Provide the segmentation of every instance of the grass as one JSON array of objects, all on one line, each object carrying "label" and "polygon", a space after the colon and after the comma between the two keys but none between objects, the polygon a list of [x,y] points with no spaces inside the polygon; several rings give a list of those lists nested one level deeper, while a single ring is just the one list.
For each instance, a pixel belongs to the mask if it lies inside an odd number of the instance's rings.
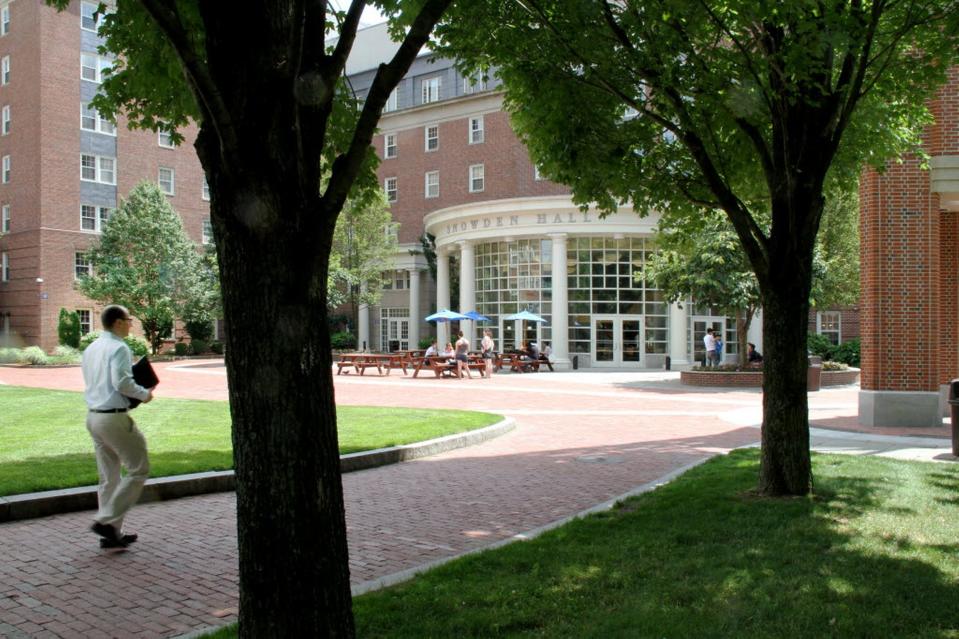
[{"label": "grass", "polygon": [[[816,497],[766,500],[753,494],[758,468],[758,451],[748,449],[717,458],[651,493],[630,500],[614,510],[571,523],[535,539],[455,561],[404,584],[354,599],[357,637],[563,637],[959,637],[959,467],[863,457],[814,455]],[[223,630],[217,637],[235,637],[235,626]]]},{"label": "grass", "polygon": [[[97,484],[97,474],[92,443],[84,425],[86,409],[81,393],[6,386],[0,386],[0,456],[0,496],[52,489]],[[135,420],[147,439],[151,465],[151,477],[233,468],[229,408],[226,402],[158,398],[136,409]],[[492,414],[463,411],[341,406],[337,408],[340,451],[344,454],[415,442],[483,427],[499,421],[500,417]]]}]

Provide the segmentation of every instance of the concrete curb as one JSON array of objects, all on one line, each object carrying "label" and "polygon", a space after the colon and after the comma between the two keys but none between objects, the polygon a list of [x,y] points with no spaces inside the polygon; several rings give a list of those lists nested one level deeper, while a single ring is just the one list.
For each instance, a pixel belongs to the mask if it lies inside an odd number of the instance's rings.
[{"label": "concrete curb", "polygon": [[[433,455],[459,448],[475,445],[504,434],[515,428],[515,421],[505,417],[502,421],[487,427],[412,444],[360,452],[341,456],[341,472],[345,473],[358,471]],[[0,498],[0,523],[11,521],[43,517],[55,514],[97,509],[97,486],[82,487],[25,494]],[[144,503],[217,492],[227,492],[235,490],[235,476],[232,470],[207,472],[149,479],[145,485],[139,503]]]}]

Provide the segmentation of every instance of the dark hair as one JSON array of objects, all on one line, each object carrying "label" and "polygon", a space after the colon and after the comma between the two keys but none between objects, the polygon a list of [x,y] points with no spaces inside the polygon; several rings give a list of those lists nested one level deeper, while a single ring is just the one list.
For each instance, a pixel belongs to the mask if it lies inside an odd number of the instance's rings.
[{"label": "dark hair", "polygon": [[711,328],[707,328],[707,334],[710,334],[714,332],[714,329],[710,327]]},{"label": "dark hair", "polygon": [[129,316],[129,312],[125,307],[118,305],[109,305],[101,312],[101,323],[104,328],[108,330],[112,328],[117,321],[127,319]]},{"label": "dark hair", "polygon": [[458,333],[459,337],[464,337],[464,333],[461,329]]},{"label": "dark hair", "polygon": [[747,342],[747,345],[751,347],[755,350],[755,344],[751,342]]}]

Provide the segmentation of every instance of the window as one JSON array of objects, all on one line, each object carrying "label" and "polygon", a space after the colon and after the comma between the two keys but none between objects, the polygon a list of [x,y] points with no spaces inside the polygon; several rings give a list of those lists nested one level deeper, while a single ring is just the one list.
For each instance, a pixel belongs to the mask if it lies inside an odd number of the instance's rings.
[{"label": "window", "polygon": [[9,264],[7,252],[3,252],[0,256],[0,281],[5,282],[9,282]]},{"label": "window", "polygon": [[544,178],[542,175],[540,168],[538,165],[534,165],[534,180],[539,181],[543,180]]},{"label": "window", "polygon": [[92,275],[92,265],[89,258],[83,252],[75,252],[75,280],[79,280],[83,278]]},{"label": "window", "polygon": [[86,335],[92,331],[91,315],[91,311],[86,309],[78,309],[77,312],[80,322],[80,329],[81,335]]},{"label": "window", "polygon": [[84,30],[97,32],[103,21],[103,14],[97,15],[98,3],[85,2],[81,2],[81,28]]},{"label": "window", "polygon": [[7,85],[10,81],[10,69],[11,65],[10,60],[10,56],[8,55],[0,59],[0,85]]},{"label": "window", "polygon": [[463,78],[463,94],[471,94],[477,92],[486,90],[487,86],[487,77],[480,71],[471,76]]},{"label": "window", "polygon": [[10,231],[11,224],[10,205],[5,203],[0,209],[0,232],[6,233]]},{"label": "window", "polygon": [[167,195],[175,195],[175,174],[173,168],[160,167],[158,173],[158,183],[161,191]]},{"label": "window", "polygon": [[201,194],[201,198],[205,201],[210,201],[210,188],[206,177],[204,174],[202,181]]},{"label": "window", "polygon": [[10,9],[9,5],[4,5],[0,10],[0,36],[8,35],[10,28]]},{"label": "window", "polygon": [[384,107],[384,112],[390,112],[394,111],[398,109],[398,89],[394,88],[389,97]]},{"label": "window", "polygon": [[388,159],[397,157],[397,151],[396,134],[386,134],[384,137],[384,157]]},{"label": "window", "polygon": [[173,142],[171,133],[163,130],[158,130],[158,146],[165,148],[176,148]]},{"label": "window", "polygon": [[80,227],[82,231],[101,232],[104,226],[110,217],[111,209],[105,206],[98,206],[87,204],[81,204],[81,222]]},{"label": "window", "polygon": [[398,200],[397,177],[389,177],[384,180],[384,189],[386,193],[387,199],[390,202],[394,202]]},{"label": "window", "polygon": [[211,220],[209,218],[202,220],[201,237],[201,241],[203,245],[208,245],[213,243],[213,232]]},{"label": "window", "polygon": [[425,173],[425,198],[435,198],[439,196],[439,171],[433,171]]},{"label": "window", "polygon": [[96,109],[85,103],[81,103],[81,129],[113,136],[116,136],[116,126],[108,120],[102,117]]},{"label": "window", "polygon": [[115,158],[85,154],[81,154],[81,180],[111,185],[116,185],[116,175]]},{"label": "window", "polygon": [[422,98],[421,102],[424,104],[438,101],[440,99],[441,91],[441,78],[437,75],[436,77],[422,80]]},{"label": "window", "polygon": [[0,182],[5,184],[10,182],[11,176],[11,157],[5,154],[0,162],[1,169],[0,167]]},{"label": "window", "polygon": [[5,135],[9,135],[11,124],[11,109],[10,105],[4,105],[0,111],[0,134]]},{"label": "window", "polygon": [[112,63],[108,58],[94,54],[86,53],[81,53],[81,77],[82,79],[98,83],[102,82],[103,78],[109,73]]},{"label": "window", "polygon": [[476,144],[484,142],[485,137],[484,132],[484,120],[482,115],[477,117],[471,117],[469,120],[469,144]]},{"label": "window", "polygon": [[434,125],[425,127],[425,151],[429,152],[438,149],[439,143],[438,125]]},{"label": "window", "polygon": [[394,272],[394,281],[396,290],[409,289],[409,271],[398,270]]},{"label": "window", "polygon": [[838,311],[825,311],[817,313],[817,333],[829,339],[832,344],[837,345],[841,343],[841,313]]},{"label": "window", "polygon": [[473,165],[469,167],[469,192],[480,192],[484,190],[485,186],[485,167],[482,163],[478,165]]}]

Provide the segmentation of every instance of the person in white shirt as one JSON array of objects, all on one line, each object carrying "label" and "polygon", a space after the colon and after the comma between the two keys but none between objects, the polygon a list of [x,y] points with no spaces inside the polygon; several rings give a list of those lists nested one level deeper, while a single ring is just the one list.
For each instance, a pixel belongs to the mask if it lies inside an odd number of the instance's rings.
[{"label": "person in white shirt", "polygon": [[438,353],[436,341],[434,340],[428,348],[425,353],[424,357],[437,357]]},{"label": "person in white shirt", "polygon": [[706,352],[706,361],[705,365],[708,367],[718,365],[718,360],[716,350],[716,340],[713,334],[713,328],[707,328],[707,332],[703,339]]},{"label": "person in white shirt", "polygon": [[[100,545],[104,548],[124,548],[138,539],[136,534],[123,534],[122,527],[125,514],[137,501],[150,471],[145,438],[128,415],[128,396],[146,403],[153,399],[152,391],[139,385],[133,380],[131,351],[123,340],[130,332],[132,320],[124,306],[112,305],[102,310],[101,321],[105,331],[84,351],[82,358],[82,371],[85,384],[85,399],[88,409],[86,425],[94,443],[99,475],[98,497],[99,509],[90,530],[101,536]],[[127,470],[126,475],[121,477],[121,466]]]}]

